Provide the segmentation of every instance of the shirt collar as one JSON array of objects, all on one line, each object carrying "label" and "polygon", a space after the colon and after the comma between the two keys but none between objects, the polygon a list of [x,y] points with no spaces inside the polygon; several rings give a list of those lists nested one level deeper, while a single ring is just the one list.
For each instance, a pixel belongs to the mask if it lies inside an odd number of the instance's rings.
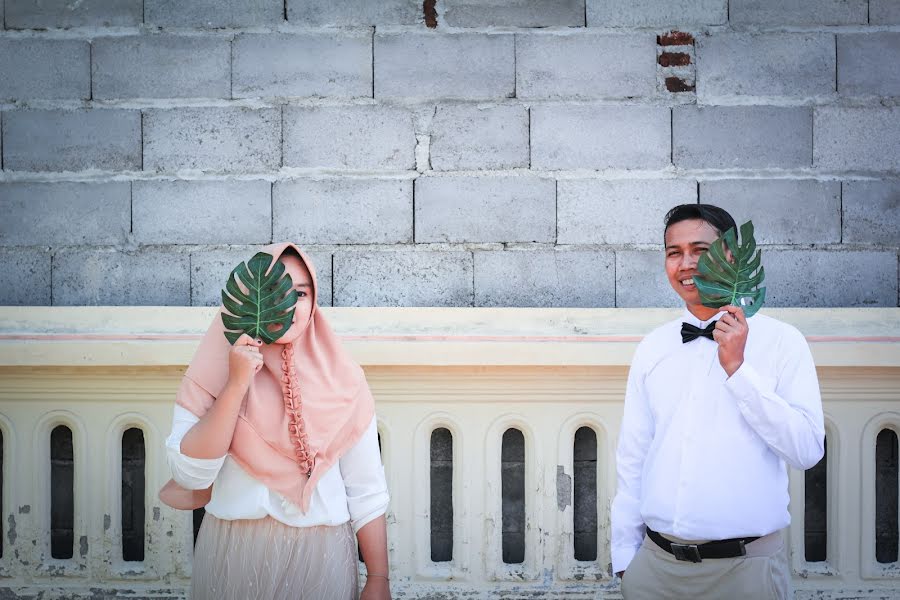
[{"label": "shirt collar", "polygon": [[686,308],[683,310],[682,320],[685,322],[704,329],[710,323],[719,319],[724,315],[726,311],[721,311],[706,321],[702,321],[695,316]]}]

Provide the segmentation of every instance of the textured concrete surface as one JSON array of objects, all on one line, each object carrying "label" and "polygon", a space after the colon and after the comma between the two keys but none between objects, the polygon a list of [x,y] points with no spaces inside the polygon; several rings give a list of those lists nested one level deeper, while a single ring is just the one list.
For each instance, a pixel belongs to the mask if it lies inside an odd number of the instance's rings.
[{"label": "textured concrete surface", "polygon": [[471,306],[473,301],[473,261],[471,252],[453,251],[373,251],[369,252],[348,251],[336,253],[333,258],[334,306]]},{"label": "textured concrete surface", "polygon": [[172,305],[185,306],[190,304],[189,257],[187,253],[161,249],[146,248],[136,252],[126,252],[110,249],[73,249],[56,252],[53,257],[52,274],[53,280],[52,301],[53,305],[126,305],[141,306]]},{"label": "textured concrete surface", "polygon": [[0,246],[25,246],[32,245],[51,246],[120,244],[125,242],[130,231],[131,207],[131,184],[126,182],[84,183],[68,182],[12,182],[0,184],[0,205],[4,215],[0,223]]},{"label": "textured concrete surface", "polygon": [[284,162],[286,166],[356,169],[411,169],[415,164],[415,150],[416,142],[411,113],[403,107],[368,105],[357,105],[308,107],[285,107],[283,125]]},{"label": "textured concrete surface", "polygon": [[697,46],[697,93],[701,98],[734,95],[806,97],[833,93],[835,89],[835,41],[833,35],[826,33],[730,34],[699,36]]},{"label": "textured concrete surface", "polygon": [[558,244],[662,244],[664,216],[671,207],[680,204],[697,202],[697,183],[689,180],[627,180],[607,181],[596,179],[564,180],[559,182],[557,211],[558,231]]},{"label": "textured concrete surface", "polygon": [[[75,283],[84,273],[61,256],[72,253],[111,270],[114,260],[143,269],[147,252],[178,265],[288,237],[323,254],[336,268],[325,295],[341,304],[470,306],[474,304],[668,306],[673,300],[666,286],[644,275],[659,248],[663,214],[678,202],[712,201],[757,224],[756,237],[773,258],[773,297],[780,304],[852,306],[889,303],[898,281],[897,181],[900,176],[900,71],[897,67],[900,7],[896,0],[539,0],[384,0],[196,0],[188,3],[171,0],[9,0],[0,3],[0,193],[2,266],[24,286],[11,301],[98,303]],[[121,291],[101,297],[108,303],[148,302],[127,290],[152,284],[154,301],[165,304],[211,303],[218,297],[197,271],[176,267],[162,284],[134,275]],[[790,276],[786,252],[838,270],[856,269],[850,281],[813,294],[801,288],[811,280]],[[567,275],[597,285],[596,294],[565,280]],[[57,278],[34,277],[52,260]],[[495,277],[479,277],[477,265],[495,265]],[[539,283],[536,275],[553,271],[563,280]]]},{"label": "textured concrete surface", "polygon": [[95,169],[114,170],[139,170],[141,166],[141,117],[139,111],[114,109],[81,110],[18,110],[3,112],[3,167],[8,171],[79,171]]},{"label": "textured concrete surface", "polygon": [[582,99],[612,97],[635,97],[652,95],[656,88],[656,47],[653,34],[584,34],[579,32],[570,35],[536,33],[518,35],[516,41],[516,89],[518,98],[567,98]]},{"label": "textured concrete surface", "polygon": [[817,108],[815,112],[815,130],[814,165],[823,168],[869,171],[900,171],[900,107],[882,108]]},{"label": "textured concrete surface", "polygon": [[83,40],[0,39],[0,101],[9,102],[40,99],[88,99],[91,95],[91,80],[90,67],[91,45]]},{"label": "textured concrete surface", "polygon": [[277,240],[292,240],[299,244],[395,244],[412,242],[413,182],[408,180],[372,179],[301,179],[279,182],[273,188],[273,237]]},{"label": "textured concrete surface", "polygon": [[232,91],[235,97],[372,97],[372,32],[368,30],[360,30],[355,36],[351,32],[331,33],[278,34],[245,34],[237,36],[233,44],[233,78]]},{"label": "textured concrete surface", "polygon": [[416,182],[415,232],[416,242],[554,242],[556,227],[556,183],[552,179],[493,177],[421,177]]},{"label": "textured concrete surface", "polygon": [[673,161],[676,166],[690,168],[785,168],[810,166],[812,153],[812,110],[804,107],[733,106],[720,107],[677,107],[673,109]]},{"label": "textured concrete surface", "polygon": [[271,184],[266,181],[139,181],[133,183],[132,206],[132,230],[135,241],[142,244],[248,244],[269,242],[271,237]]},{"label": "textured concrete surface", "polygon": [[435,110],[430,139],[430,166],[435,170],[497,169],[526,168],[529,162],[529,115],[526,107],[519,105],[475,105],[438,105]]},{"label": "textured concrete surface", "polygon": [[654,0],[633,0],[626,2],[611,0],[587,0],[586,5],[587,25],[591,27],[677,27],[711,25],[720,25],[726,23],[728,16],[727,0],[669,0],[665,2]]},{"label": "textured concrete surface", "polygon": [[208,171],[260,171],[277,169],[281,162],[281,113],[280,109],[218,108],[198,108],[152,109],[143,114],[144,158],[144,169],[150,171],[170,172],[185,169]]},{"label": "textured concrete surface", "polygon": [[608,251],[534,251],[493,251],[475,252],[475,306],[521,306],[544,307],[562,306],[581,307],[614,307],[615,294],[614,255]]},{"label": "textured concrete surface", "polygon": [[203,98],[228,98],[231,94],[230,66],[231,48],[228,38],[208,38],[193,36],[155,35],[97,38],[92,43],[92,78],[93,96],[97,99],[198,97]]},{"label": "textured concrete surface", "polygon": [[717,205],[729,211],[739,226],[751,218],[754,222],[755,238],[759,244],[818,244],[839,243],[841,239],[841,195],[840,182],[834,181],[795,180],[737,180],[701,181],[699,193],[700,202]]}]

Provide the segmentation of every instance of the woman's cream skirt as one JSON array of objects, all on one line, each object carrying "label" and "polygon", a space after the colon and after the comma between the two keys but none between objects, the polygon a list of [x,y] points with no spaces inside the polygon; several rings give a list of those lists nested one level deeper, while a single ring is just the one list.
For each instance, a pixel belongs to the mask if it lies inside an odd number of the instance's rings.
[{"label": "woman's cream skirt", "polygon": [[192,600],[349,600],[358,598],[358,570],[356,548],[350,524],[301,528],[287,526],[270,517],[250,520],[221,520],[205,514],[194,551],[192,586]]}]

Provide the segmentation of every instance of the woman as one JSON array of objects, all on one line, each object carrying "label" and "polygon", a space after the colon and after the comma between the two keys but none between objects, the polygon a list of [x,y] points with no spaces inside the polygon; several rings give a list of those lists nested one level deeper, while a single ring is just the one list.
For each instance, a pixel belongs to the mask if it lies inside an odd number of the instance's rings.
[{"label": "woman", "polygon": [[233,598],[336,600],[357,598],[357,563],[353,532],[357,537],[368,573],[361,600],[390,599],[385,518],[388,494],[379,452],[373,399],[361,368],[347,355],[317,307],[317,286],[312,264],[295,245],[283,243],[263,249],[284,265],[299,295],[291,327],[273,344],[265,345],[244,333],[232,347],[226,339],[221,318],[218,314],[198,348],[178,391],[172,431],[166,443],[173,478],[159,494],[165,503],[184,510],[206,505],[206,513],[195,547],[192,587],[194,600]]}]

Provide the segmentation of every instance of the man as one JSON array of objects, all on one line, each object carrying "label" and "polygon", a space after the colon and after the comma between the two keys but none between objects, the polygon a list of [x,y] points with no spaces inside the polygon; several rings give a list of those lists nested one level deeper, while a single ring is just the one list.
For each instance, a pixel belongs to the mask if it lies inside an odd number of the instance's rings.
[{"label": "man", "polygon": [[628,378],[624,414],[617,450],[618,490],[612,506],[612,566],[621,579],[625,600],[662,599],[758,599],[790,597],[790,577],[781,530],[790,523],[787,464],[797,469],[809,469],[821,459],[824,449],[824,425],[818,382],[809,348],[802,334],[791,326],[760,314],[747,319],[739,306],[714,309],[703,306],[693,281],[699,259],[719,236],[736,225],[732,217],[721,208],[701,203],[675,206],[665,218],[665,269],[670,284],[687,306],[683,317],[661,326],[644,338],[636,351]]}]

